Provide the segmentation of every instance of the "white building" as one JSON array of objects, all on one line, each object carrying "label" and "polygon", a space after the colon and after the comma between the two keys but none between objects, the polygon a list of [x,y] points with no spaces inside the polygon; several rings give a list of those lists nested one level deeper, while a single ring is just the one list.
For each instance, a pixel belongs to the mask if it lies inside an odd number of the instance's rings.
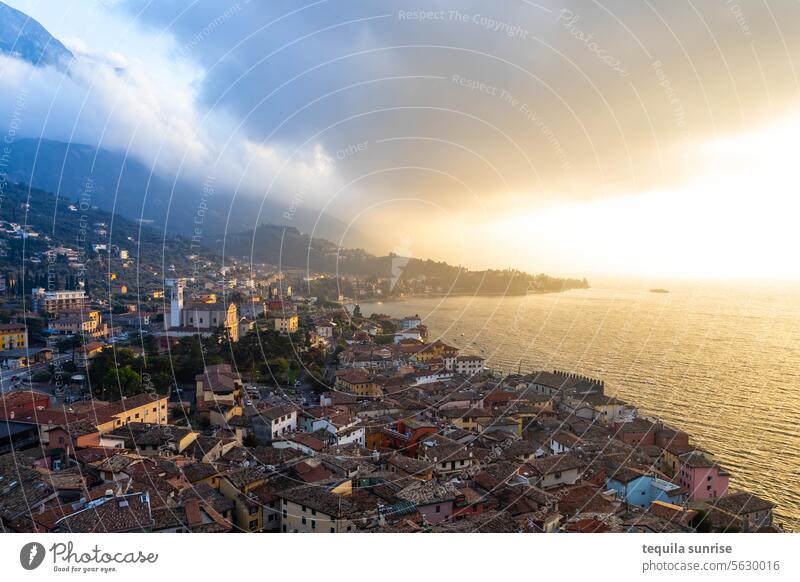
[{"label": "white building", "polygon": [[476,356],[456,356],[454,363],[454,371],[458,374],[469,376],[482,372],[484,369],[484,362],[483,358]]},{"label": "white building", "polygon": [[271,420],[271,426],[272,438],[278,438],[297,431],[297,410],[288,406],[278,406],[266,410],[260,413],[265,420]]},{"label": "white building", "polygon": [[422,322],[421,318],[417,315],[413,316],[407,316],[397,321],[401,330],[405,330],[413,328],[419,326]]},{"label": "white building", "polygon": [[401,343],[404,340],[413,340],[423,342],[423,336],[422,332],[419,328],[415,327],[416,328],[405,329],[394,334],[394,343],[397,344]]},{"label": "white building", "polygon": [[183,309],[184,301],[183,295],[184,293],[185,279],[168,279],[164,282],[170,289],[170,312],[169,327],[180,327],[181,323],[181,310]]}]

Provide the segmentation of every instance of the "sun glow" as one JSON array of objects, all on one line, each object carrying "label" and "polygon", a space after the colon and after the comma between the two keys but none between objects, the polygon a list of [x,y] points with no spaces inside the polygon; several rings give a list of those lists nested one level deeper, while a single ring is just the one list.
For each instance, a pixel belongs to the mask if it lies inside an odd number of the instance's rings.
[{"label": "sun glow", "polygon": [[796,257],[800,242],[797,220],[800,213],[800,200],[798,196],[796,152],[800,149],[800,115],[796,115],[777,124],[743,135],[706,142],[692,152],[698,168],[694,178],[680,187],[577,204],[569,204],[526,212],[486,225],[486,234],[506,247],[529,250],[532,263],[564,271],[682,277],[757,278],[800,278],[800,263]]}]

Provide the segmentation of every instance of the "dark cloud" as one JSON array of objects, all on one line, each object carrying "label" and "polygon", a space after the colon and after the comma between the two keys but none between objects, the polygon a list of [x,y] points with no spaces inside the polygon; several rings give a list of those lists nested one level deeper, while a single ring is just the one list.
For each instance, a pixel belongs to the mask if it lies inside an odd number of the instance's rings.
[{"label": "dark cloud", "polygon": [[[798,88],[790,57],[799,40],[780,27],[800,15],[797,3],[771,3],[771,12],[762,5],[728,3],[652,2],[432,2],[362,1],[226,3],[208,0],[191,3],[131,0],[126,7],[150,25],[174,33],[183,55],[189,55],[208,71],[201,90],[205,106],[223,108],[244,122],[250,138],[296,144],[322,143],[329,153],[366,141],[370,147],[336,165],[345,182],[359,178],[371,195],[400,196],[413,193],[444,199],[466,195],[460,180],[484,196],[507,187],[512,191],[580,197],[649,188],[679,178],[692,169],[675,152],[702,137],[742,129],[796,102]],[[432,167],[455,177],[450,181],[413,171],[380,172],[393,167]],[[396,140],[414,136],[425,140]]]}]

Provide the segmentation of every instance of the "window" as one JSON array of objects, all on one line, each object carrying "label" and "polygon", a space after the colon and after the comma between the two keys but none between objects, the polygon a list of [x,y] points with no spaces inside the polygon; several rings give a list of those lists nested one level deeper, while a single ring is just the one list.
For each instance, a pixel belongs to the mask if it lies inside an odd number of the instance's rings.
[{"label": "window", "polygon": [[316,529],[316,520],[312,520],[311,523],[311,525],[312,529]]},{"label": "window", "polygon": [[335,528],[333,527],[330,528],[330,533],[335,533]]},{"label": "window", "polygon": [[436,504],[435,511],[437,514],[441,512],[441,506]]},{"label": "window", "polygon": [[305,525],[306,525],[307,521],[306,517],[302,517],[302,524]]}]

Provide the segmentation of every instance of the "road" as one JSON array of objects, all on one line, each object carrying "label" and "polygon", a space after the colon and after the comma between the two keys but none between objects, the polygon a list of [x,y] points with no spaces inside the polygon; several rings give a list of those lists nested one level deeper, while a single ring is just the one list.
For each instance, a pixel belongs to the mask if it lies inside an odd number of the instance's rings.
[{"label": "road", "polygon": [[39,371],[43,370],[47,371],[49,366],[58,362],[65,362],[71,359],[71,354],[56,354],[50,361],[33,365],[25,368],[9,369],[4,369],[0,370],[0,392],[5,392],[13,390],[18,382],[12,382],[11,378],[15,376],[22,378],[27,378]]}]

